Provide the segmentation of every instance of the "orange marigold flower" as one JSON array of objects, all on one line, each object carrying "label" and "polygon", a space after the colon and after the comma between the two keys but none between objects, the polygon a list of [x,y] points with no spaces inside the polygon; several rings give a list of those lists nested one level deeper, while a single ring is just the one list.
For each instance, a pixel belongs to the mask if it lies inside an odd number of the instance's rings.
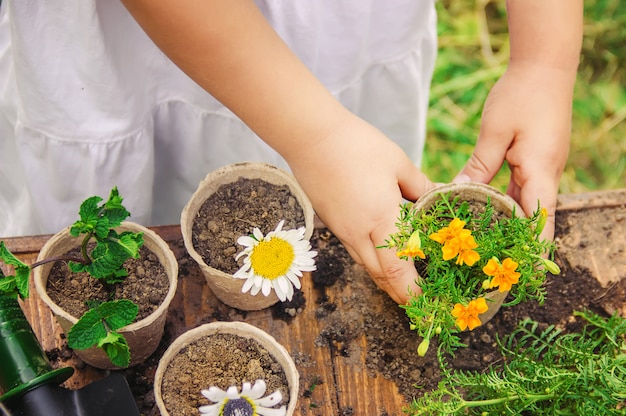
[{"label": "orange marigold flower", "polygon": [[478,245],[471,234],[470,230],[462,230],[466,232],[460,232],[458,236],[447,242],[442,248],[443,260],[450,260],[457,256],[456,264],[461,265],[466,264],[470,267],[480,259],[480,255],[474,250]]},{"label": "orange marigold flower", "polygon": [[510,258],[506,258],[501,265],[495,257],[489,260],[487,264],[483,268],[483,272],[488,276],[493,277],[489,286],[490,288],[499,287],[499,291],[502,292],[510,290],[513,284],[517,284],[521,273],[515,271],[519,264]]},{"label": "orange marigold flower", "polygon": [[396,253],[397,257],[418,257],[422,259],[425,259],[425,255],[423,251],[419,248],[415,249],[406,248],[402,250],[401,250]]},{"label": "orange marigold flower", "polygon": [[425,260],[425,255],[421,248],[421,241],[419,231],[414,231],[409,238],[406,248],[401,250],[396,253],[397,257],[418,257]]},{"label": "orange marigold flower", "polygon": [[442,228],[438,232],[430,234],[429,238],[441,244],[445,244],[450,240],[458,236],[460,232],[465,231],[469,231],[464,229],[466,222],[457,218],[454,218],[447,227]]},{"label": "orange marigold flower", "polygon": [[485,299],[481,297],[471,301],[465,306],[459,303],[455,304],[451,314],[456,318],[455,324],[462,330],[469,328],[470,331],[481,325],[481,321],[477,316],[487,311],[488,307]]}]

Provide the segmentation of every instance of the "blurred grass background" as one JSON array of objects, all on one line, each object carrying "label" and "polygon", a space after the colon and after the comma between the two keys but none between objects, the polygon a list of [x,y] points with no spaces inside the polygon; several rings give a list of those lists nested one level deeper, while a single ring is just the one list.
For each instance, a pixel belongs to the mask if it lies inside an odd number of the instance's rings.
[{"label": "blurred grass background", "polygon": [[[463,1],[441,0],[437,2],[438,11],[439,53],[432,86],[427,128],[428,134],[422,167],[433,181],[449,182],[462,167],[472,151],[479,131],[482,107],[490,88],[505,70],[509,54],[505,0],[473,0]],[[574,193],[626,187],[626,0],[585,0],[584,40],[573,105],[573,120],[570,153],[560,186],[560,193]],[[510,176],[505,165],[491,184],[505,191]]]}]

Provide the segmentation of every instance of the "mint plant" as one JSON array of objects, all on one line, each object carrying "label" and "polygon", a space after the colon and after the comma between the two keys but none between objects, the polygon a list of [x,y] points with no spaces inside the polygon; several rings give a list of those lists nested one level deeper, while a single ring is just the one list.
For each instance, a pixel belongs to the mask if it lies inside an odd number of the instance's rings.
[{"label": "mint plant", "polygon": [[498,342],[503,358],[502,365],[489,368],[486,372],[452,371],[446,368],[442,354],[438,355],[442,370],[442,379],[437,389],[414,401],[405,412],[411,415],[537,415],[594,415],[601,416],[626,415],[626,320],[617,314],[609,318],[604,318],[590,311],[573,313],[587,321],[580,332],[565,333],[553,324],[541,331],[538,323],[530,319],[521,321],[516,330]]},{"label": "mint plant", "polygon": [[[15,296],[28,297],[28,279],[31,269],[47,263],[58,261],[67,261],[69,269],[75,272],[86,272],[106,286],[114,285],[123,281],[127,273],[123,266],[126,260],[139,257],[139,251],[143,244],[143,233],[124,232],[118,233],[113,229],[119,226],[130,214],[122,204],[123,199],[119,194],[116,186],[111,190],[108,200],[102,203],[103,199],[97,195],[87,199],[81,204],[79,212],[80,219],[70,227],[70,235],[77,238],[82,238],[80,257],[65,255],[44,259],[29,266],[23,263],[7,250],[3,242],[0,242],[0,259],[15,268],[15,276],[0,275],[0,291]],[[103,302],[88,302],[89,310],[75,323],[67,334],[68,346],[74,349],[86,349],[96,345],[104,350],[113,364],[119,367],[127,367],[130,362],[130,350],[124,337],[116,331],[134,321],[138,313],[138,306],[131,301],[122,299]]]},{"label": "mint plant", "polygon": [[0,258],[4,263],[13,267],[15,271],[15,274],[7,277],[0,268],[0,293],[12,297],[19,297],[23,299],[28,298],[29,294],[29,289],[28,284],[30,273],[30,267],[21,261],[10,252],[6,247],[3,241],[0,241]]}]

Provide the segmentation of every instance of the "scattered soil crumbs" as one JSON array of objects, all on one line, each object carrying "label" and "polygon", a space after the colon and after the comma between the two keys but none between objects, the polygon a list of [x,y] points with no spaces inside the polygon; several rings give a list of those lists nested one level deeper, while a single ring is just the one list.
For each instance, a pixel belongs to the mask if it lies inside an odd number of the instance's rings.
[{"label": "scattered soil crumbs", "polygon": [[[192,343],[173,358],[165,372],[162,384],[163,400],[167,409],[172,415],[183,416],[189,415],[198,416],[198,406],[213,404],[200,394],[201,390],[215,385],[225,391],[229,386],[237,386],[240,392],[243,381],[253,383],[258,379],[264,379],[268,387],[264,397],[280,389],[283,399],[280,405],[288,405],[289,394],[286,376],[281,366],[268,351],[252,339],[229,334],[216,334],[198,340]],[[174,413],[169,409],[175,409]]]},{"label": "scattered soil crumbs", "polygon": [[291,192],[287,185],[278,186],[259,179],[249,179],[241,178],[237,181],[222,186],[203,203],[193,224],[193,244],[196,251],[200,254],[207,265],[233,275],[240,267],[234,259],[237,253],[243,248],[237,244],[237,239],[241,236],[253,234],[254,228],[259,228],[264,235],[271,231],[275,230],[280,221],[284,219],[283,230],[299,228],[305,226],[304,212]]},{"label": "scattered soil crumbs", "polygon": [[[51,269],[48,279],[47,286],[48,295],[54,302],[73,316],[79,318],[88,310],[85,300],[94,300],[103,302],[115,299],[129,299],[139,306],[139,310],[136,321],[146,318],[158,308],[165,298],[169,289],[169,279],[163,266],[155,255],[144,245],[140,250],[140,257],[136,259],[130,258],[124,264],[124,268],[128,271],[128,275],[123,282],[107,286],[102,284],[100,280],[94,278],[85,272],[77,273],[70,271],[66,262],[57,261]],[[78,248],[67,253],[75,256],[80,256],[80,249]]]}]

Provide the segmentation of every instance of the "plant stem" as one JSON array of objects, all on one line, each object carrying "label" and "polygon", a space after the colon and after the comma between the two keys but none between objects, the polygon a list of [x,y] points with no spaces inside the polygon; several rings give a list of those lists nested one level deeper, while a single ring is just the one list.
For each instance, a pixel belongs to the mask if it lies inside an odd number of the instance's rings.
[{"label": "plant stem", "polygon": [[529,399],[533,401],[538,401],[547,400],[555,398],[555,394],[526,394],[522,395],[514,395],[510,396],[491,399],[481,400],[467,401],[463,400],[460,404],[456,411],[459,411],[465,408],[485,406],[506,402],[517,400],[521,399],[523,397]]},{"label": "plant stem", "polygon": [[62,261],[71,261],[83,264],[90,264],[89,260],[83,259],[85,258],[66,255],[56,256],[44,259],[34,263],[30,267],[32,269],[37,267],[51,262]]},{"label": "plant stem", "polygon": [[89,257],[88,250],[88,244],[90,240],[93,235],[93,232],[88,232],[90,233],[86,234],[82,242],[81,247],[81,252],[83,257],[83,261],[80,263],[87,264],[91,264],[91,258]]}]

